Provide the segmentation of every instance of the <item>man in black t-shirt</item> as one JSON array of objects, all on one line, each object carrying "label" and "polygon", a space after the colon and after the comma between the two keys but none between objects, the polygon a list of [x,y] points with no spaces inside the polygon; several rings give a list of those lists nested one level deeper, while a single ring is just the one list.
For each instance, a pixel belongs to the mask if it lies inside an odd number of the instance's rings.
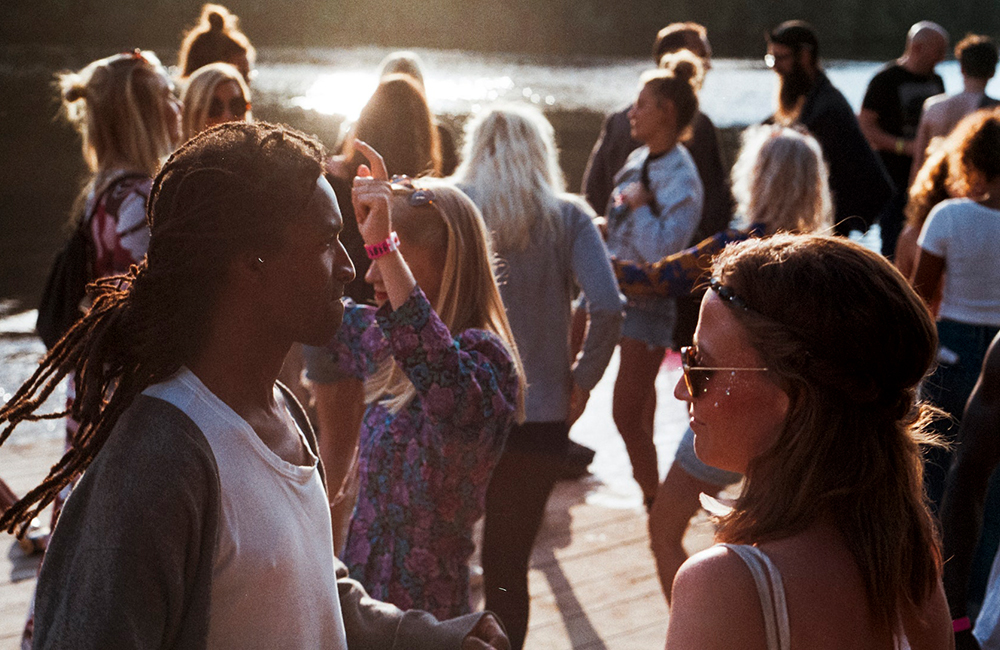
[{"label": "man in black t-shirt", "polygon": [[943,80],[934,71],[934,67],[944,58],[948,45],[948,33],[940,26],[928,20],[914,24],[908,33],[904,53],[899,59],[888,64],[872,78],[863,101],[859,121],[866,138],[879,155],[896,186],[896,197],[887,206],[880,218],[882,233],[882,252],[889,257],[893,254],[902,223],[910,172],[914,151],[914,142],[923,104],[927,98],[944,92]]}]

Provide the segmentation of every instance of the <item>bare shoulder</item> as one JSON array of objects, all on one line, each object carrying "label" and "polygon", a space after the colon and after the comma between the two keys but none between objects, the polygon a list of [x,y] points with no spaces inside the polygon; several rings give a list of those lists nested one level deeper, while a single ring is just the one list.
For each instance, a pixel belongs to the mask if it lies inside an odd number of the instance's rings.
[{"label": "bare shoulder", "polygon": [[689,558],[678,571],[672,590],[672,605],[667,637],[667,646],[673,650],[682,650],[686,648],[717,649],[731,648],[762,649],[766,647],[763,618],[758,594],[750,571],[736,553],[719,544]]},{"label": "bare shoulder", "polygon": [[951,625],[951,617],[943,587],[939,582],[929,599],[921,605],[906,604],[902,605],[901,621],[905,635],[912,650],[953,649],[955,641]]}]

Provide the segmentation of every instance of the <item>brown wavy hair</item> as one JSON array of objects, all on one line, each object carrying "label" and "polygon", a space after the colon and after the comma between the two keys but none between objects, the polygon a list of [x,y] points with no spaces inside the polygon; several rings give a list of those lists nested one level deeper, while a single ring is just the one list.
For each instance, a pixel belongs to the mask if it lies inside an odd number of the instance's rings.
[{"label": "brown wavy hair", "polygon": [[936,205],[950,197],[948,185],[949,171],[949,153],[946,146],[943,146],[943,139],[936,138],[927,149],[932,150],[918,171],[910,188],[908,201],[904,210],[907,225],[919,231],[930,212]]},{"label": "brown wavy hair", "polygon": [[979,110],[962,119],[948,137],[946,146],[949,151],[949,171],[948,184],[953,195],[977,198],[981,191],[981,185],[991,181],[1000,175],[1000,108]]},{"label": "brown wavy hair", "polygon": [[892,629],[905,602],[924,603],[937,585],[942,561],[936,530],[924,496],[920,444],[937,444],[927,428],[934,410],[917,402],[917,386],[934,362],[937,345],[936,327],[925,305],[906,280],[886,259],[845,238],[781,234],[765,239],[753,239],[727,248],[713,263],[713,274],[745,302],[748,309],[732,308],[771,375],[790,398],[789,414],[773,447],[749,462],[744,487],[732,512],[720,518],[720,542],[757,543],[779,539],[801,532],[823,517],[831,518],[857,564],[872,613]]}]

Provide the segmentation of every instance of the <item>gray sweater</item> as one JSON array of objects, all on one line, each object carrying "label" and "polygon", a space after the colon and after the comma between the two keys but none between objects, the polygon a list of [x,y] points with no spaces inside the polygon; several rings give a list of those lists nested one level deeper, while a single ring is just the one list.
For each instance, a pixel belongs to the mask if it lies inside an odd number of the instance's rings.
[{"label": "gray sweater", "polygon": [[[36,592],[34,649],[65,649],[145,648],[196,649],[206,647],[214,557],[220,523],[220,487],[218,470],[209,444],[197,426],[179,409],[160,399],[140,395],[121,417],[100,453],[83,476],[63,510],[43,563]],[[425,612],[407,611],[370,599],[360,584],[347,578],[347,569],[336,560],[337,585],[350,650],[457,648],[482,615],[472,614],[440,623]],[[286,397],[315,454],[316,437],[295,399],[286,390]],[[267,589],[267,585],[247,585],[252,589]]]},{"label": "gray sweater", "polygon": [[[568,415],[570,392],[574,381],[585,390],[592,390],[603,375],[621,335],[623,299],[619,293],[606,249],[588,213],[572,200],[562,200],[560,213],[561,229],[555,239],[533,241],[525,251],[500,252],[501,266],[498,278],[502,297],[527,376],[526,422],[564,421]],[[569,345],[571,321],[571,303],[579,287],[585,296],[590,318],[590,325],[579,358],[574,361]],[[475,200],[475,189],[462,187]]]}]

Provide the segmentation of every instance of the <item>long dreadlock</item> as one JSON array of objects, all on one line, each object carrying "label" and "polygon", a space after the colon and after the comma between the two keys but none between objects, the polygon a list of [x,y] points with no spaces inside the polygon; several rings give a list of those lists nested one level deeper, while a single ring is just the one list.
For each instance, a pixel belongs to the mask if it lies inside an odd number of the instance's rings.
[{"label": "long dreadlock", "polygon": [[[29,522],[55,498],[59,491],[89,466],[106,442],[120,416],[146,387],[167,379],[198,352],[227,265],[236,254],[248,250],[263,253],[280,245],[280,234],[287,218],[303,210],[323,169],[324,148],[317,141],[284,125],[227,123],[206,131],[186,143],[168,159],[155,179],[146,211],[151,237],[147,258],[124,275],[100,279],[90,285],[94,300],[91,308],[44,357],[36,370],[0,410],[0,447],[19,423],[72,416],[80,425],[68,451],[50,470],[44,481],[0,515],[0,529],[23,534]],[[69,410],[42,414],[35,413],[59,384],[69,373],[76,376],[77,396]]]}]

